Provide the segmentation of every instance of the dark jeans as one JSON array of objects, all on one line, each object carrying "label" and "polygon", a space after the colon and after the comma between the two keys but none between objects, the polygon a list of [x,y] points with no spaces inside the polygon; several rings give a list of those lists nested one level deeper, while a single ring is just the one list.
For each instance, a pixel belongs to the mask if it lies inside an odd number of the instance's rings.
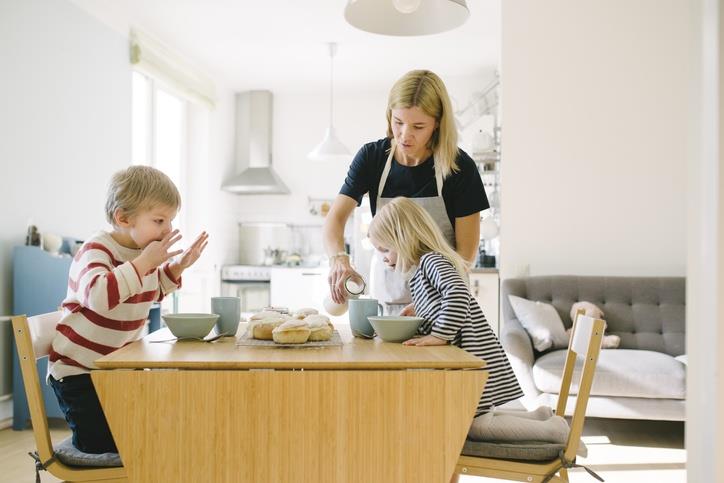
[{"label": "dark jeans", "polygon": [[59,405],[72,432],[72,443],[80,451],[94,454],[110,452],[116,453],[117,449],[106,420],[89,374],[70,376],[57,380],[50,376],[49,380],[59,402]]}]

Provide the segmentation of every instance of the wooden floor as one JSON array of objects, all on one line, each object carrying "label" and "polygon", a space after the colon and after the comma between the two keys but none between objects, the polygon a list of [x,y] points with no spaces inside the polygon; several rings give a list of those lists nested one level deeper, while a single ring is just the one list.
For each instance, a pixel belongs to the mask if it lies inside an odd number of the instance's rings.
[{"label": "wooden floor", "polygon": [[[10,429],[0,430],[0,483],[35,483],[34,460],[27,454],[36,450],[36,446],[32,430],[16,431]],[[71,434],[64,420],[51,419],[50,423],[52,440],[57,443]],[[40,473],[42,483],[62,481],[45,472]]]},{"label": "wooden floor", "polygon": [[[607,483],[638,483],[642,482],[669,483],[682,483],[686,482],[684,439],[684,423],[601,419],[588,419],[584,433],[584,440],[589,450],[589,456],[577,461],[590,467],[605,479]],[[35,483],[34,463],[27,453],[35,450],[35,444],[31,430],[16,432],[10,429],[0,431],[0,483]],[[51,425],[53,441],[58,441],[70,435],[63,421],[53,421]],[[584,470],[573,470],[570,475],[572,483],[597,483]],[[498,480],[462,476],[460,483],[486,483]],[[42,483],[60,481],[45,472],[41,472]]]}]

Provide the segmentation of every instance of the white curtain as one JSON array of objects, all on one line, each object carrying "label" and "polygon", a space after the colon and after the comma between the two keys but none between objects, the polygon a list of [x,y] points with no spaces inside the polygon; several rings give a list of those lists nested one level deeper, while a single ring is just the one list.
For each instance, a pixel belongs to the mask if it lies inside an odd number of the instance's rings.
[{"label": "white curtain", "polygon": [[212,109],[215,105],[215,88],[213,80],[192,66],[180,56],[173,52],[158,41],[132,28],[130,35],[130,58],[133,68],[161,82],[187,99],[207,106]]}]

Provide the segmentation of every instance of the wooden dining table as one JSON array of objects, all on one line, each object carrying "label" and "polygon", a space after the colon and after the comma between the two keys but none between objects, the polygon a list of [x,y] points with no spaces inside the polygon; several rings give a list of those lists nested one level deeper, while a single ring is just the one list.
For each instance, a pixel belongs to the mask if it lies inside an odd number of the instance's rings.
[{"label": "wooden dining table", "polygon": [[352,337],[348,326],[336,326],[343,342],[342,347],[290,348],[238,346],[233,336],[212,343],[196,341],[152,342],[173,338],[165,328],[98,360],[91,376],[127,472],[129,482],[306,482],[310,483],[373,482],[447,482],[451,476],[488,375],[483,361],[452,345],[418,347]]}]

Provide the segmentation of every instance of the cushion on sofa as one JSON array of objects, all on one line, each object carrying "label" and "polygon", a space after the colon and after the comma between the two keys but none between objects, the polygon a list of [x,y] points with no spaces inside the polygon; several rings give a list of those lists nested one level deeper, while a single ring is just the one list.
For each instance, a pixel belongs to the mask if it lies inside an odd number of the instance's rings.
[{"label": "cushion on sofa", "polygon": [[[614,350],[601,350],[591,391],[592,396],[609,396],[684,399],[686,392],[686,368],[672,356],[659,352],[630,349],[618,349]],[[533,377],[536,385],[540,391],[550,393],[559,393],[566,352],[561,350],[545,354],[536,360],[533,369]],[[571,393],[576,395],[582,368],[583,359],[579,357],[574,372]]]},{"label": "cushion on sofa", "polygon": [[540,351],[544,351],[551,348],[563,348],[568,346],[568,338],[566,334],[564,325],[559,315],[556,310],[552,305],[540,302],[528,300],[517,296],[509,295],[510,303],[518,319],[530,336],[536,350]]}]

